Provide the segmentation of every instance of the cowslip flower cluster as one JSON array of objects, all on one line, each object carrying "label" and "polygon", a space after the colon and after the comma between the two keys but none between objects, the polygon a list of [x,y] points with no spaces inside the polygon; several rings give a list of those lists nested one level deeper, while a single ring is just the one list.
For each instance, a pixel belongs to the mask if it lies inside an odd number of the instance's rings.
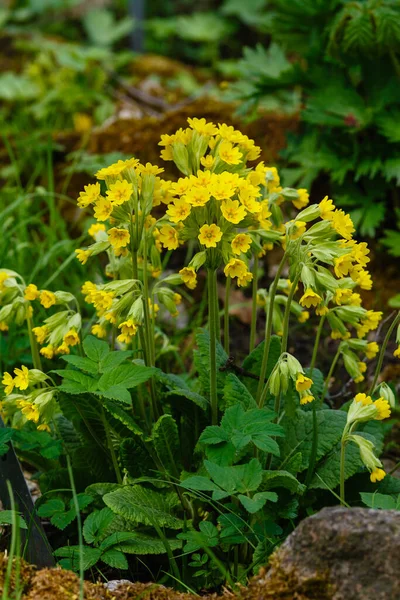
[{"label": "cowslip flower cluster", "polygon": [[382,463],[376,456],[374,452],[375,448],[372,442],[361,435],[352,433],[358,424],[372,420],[383,420],[391,416],[391,406],[388,400],[382,396],[375,400],[365,393],[358,393],[354,398],[349,408],[347,415],[347,422],[342,437],[342,444],[343,448],[348,442],[353,442],[359,447],[361,459],[366,467],[370,472],[370,480],[373,482],[381,481],[386,475]]},{"label": "cowslip flower cluster", "polygon": [[[6,399],[2,404],[2,408],[7,416],[7,413],[14,414],[13,427],[22,427],[27,421],[34,422],[38,431],[50,431],[49,425],[57,409],[55,398],[56,394],[56,389],[49,382],[49,376],[37,369],[28,369],[24,364],[19,368],[14,369],[14,376],[6,371],[3,375],[2,382]],[[14,409],[18,409],[16,413]]]},{"label": "cowslip flower cluster", "polygon": [[311,388],[313,384],[313,380],[309,377],[305,375],[303,367],[295,357],[289,353],[285,352],[280,357],[270,377],[269,390],[273,396],[277,397],[282,393],[286,393],[289,387],[290,381],[299,395],[300,405],[305,405],[314,401],[315,399],[311,392]]}]

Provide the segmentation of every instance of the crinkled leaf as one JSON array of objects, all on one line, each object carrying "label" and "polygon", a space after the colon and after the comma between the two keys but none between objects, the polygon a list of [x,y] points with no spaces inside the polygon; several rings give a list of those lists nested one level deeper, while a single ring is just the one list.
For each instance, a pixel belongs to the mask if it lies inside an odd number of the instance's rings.
[{"label": "crinkled leaf", "polygon": [[238,498],[246,510],[251,514],[258,512],[264,506],[267,501],[277,502],[279,496],[274,492],[261,492],[256,494],[251,498],[243,495],[239,495]]},{"label": "crinkled leaf", "polygon": [[83,341],[83,348],[85,353],[88,358],[97,363],[99,363],[108,355],[110,351],[107,342],[100,340],[94,336],[88,335]]}]

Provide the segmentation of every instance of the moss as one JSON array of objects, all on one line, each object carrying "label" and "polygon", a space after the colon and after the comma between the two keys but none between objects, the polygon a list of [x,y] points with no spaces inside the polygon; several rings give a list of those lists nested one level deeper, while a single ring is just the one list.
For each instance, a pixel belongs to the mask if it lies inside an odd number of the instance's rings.
[{"label": "moss", "polygon": [[[11,573],[11,577],[8,589],[11,594],[16,588],[16,583],[18,583],[18,588],[25,592],[29,585],[32,577],[35,571],[35,568],[24,561],[25,560],[15,558],[13,561],[13,565]],[[3,592],[7,569],[9,562],[9,560],[6,554],[0,553],[0,596],[2,596]]]}]

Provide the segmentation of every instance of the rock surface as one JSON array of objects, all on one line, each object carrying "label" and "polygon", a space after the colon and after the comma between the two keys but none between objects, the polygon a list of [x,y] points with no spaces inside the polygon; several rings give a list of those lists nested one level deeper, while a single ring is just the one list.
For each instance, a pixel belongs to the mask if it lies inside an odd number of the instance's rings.
[{"label": "rock surface", "polygon": [[349,509],[338,507],[324,509],[318,513],[304,520],[273,555],[269,567],[251,582],[244,594],[247,600],[265,599],[284,600],[400,600],[400,512],[357,508]]}]

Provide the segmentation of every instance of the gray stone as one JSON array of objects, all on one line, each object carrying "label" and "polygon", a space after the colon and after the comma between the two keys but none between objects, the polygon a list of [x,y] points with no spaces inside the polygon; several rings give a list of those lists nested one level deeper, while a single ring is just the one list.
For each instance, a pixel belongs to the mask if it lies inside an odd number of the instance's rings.
[{"label": "gray stone", "polygon": [[400,511],[388,511],[359,508],[348,509],[340,507],[325,508],[318,513],[304,520],[271,557],[270,566],[251,582],[245,596],[249,598],[265,599],[269,598],[289,600],[294,598],[304,600],[400,600]]},{"label": "gray stone", "polygon": [[109,591],[114,592],[122,585],[128,584],[128,585],[133,583],[129,580],[123,579],[119,580],[111,580],[104,584],[104,585]]}]

